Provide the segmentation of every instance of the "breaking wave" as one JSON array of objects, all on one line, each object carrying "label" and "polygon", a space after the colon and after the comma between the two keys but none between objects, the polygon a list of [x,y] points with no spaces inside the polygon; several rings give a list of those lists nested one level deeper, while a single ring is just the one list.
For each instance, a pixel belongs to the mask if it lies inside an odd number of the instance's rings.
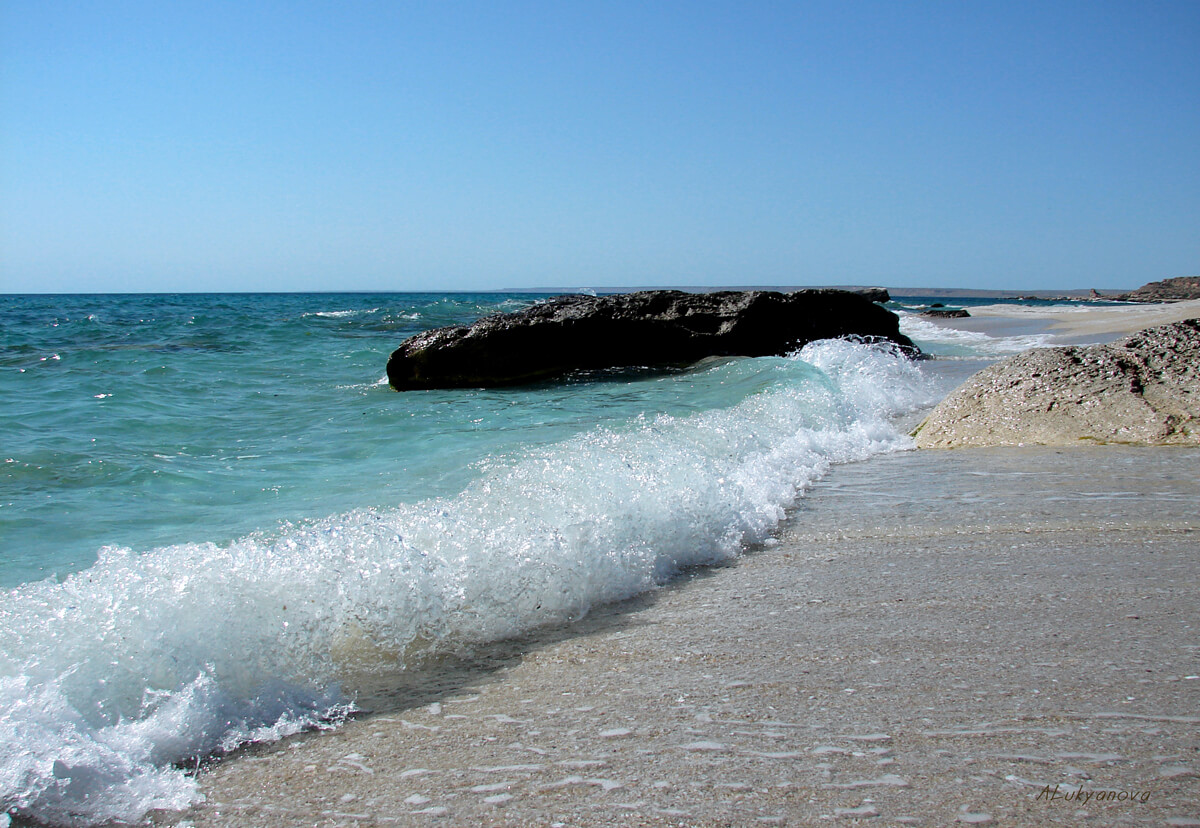
[{"label": "breaking wave", "polygon": [[489,458],[460,494],[387,508],[352,511],[226,544],[182,544],[142,552],[106,547],[96,564],[59,582],[49,580],[10,589],[0,610],[0,801],[5,811],[57,825],[88,825],[110,820],[136,821],[152,809],[180,809],[197,800],[197,784],[184,768],[196,758],[338,721],[349,713],[361,677],[421,666],[442,655],[468,653],[471,647],[579,618],[591,607],[653,589],[685,568],[726,561],[769,536],[801,494],[831,466],[911,446],[890,419],[933,402],[929,384],[917,366],[884,347],[828,340],[810,345],[792,357],[732,360],[711,367],[722,385],[738,389],[735,401],[684,415],[647,416],[591,430],[562,441]]}]

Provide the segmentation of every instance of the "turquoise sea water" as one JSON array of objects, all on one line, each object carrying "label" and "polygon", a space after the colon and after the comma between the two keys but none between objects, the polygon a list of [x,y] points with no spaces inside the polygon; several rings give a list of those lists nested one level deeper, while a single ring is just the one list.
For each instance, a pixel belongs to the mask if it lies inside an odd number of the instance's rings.
[{"label": "turquoise sea water", "polygon": [[[845,342],[816,343],[789,357],[711,360],[678,372],[603,372],[521,389],[392,392],[383,378],[387,356],[404,338],[420,330],[526,306],[545,297],[521,294],[276,294],[155,296],[3,296],[0,302],[0,585],[8,590],[0,610],[0,810],[60,825],[138,819],[150,808],[183,807],[196,791],[177,763],[337,719],[352,708],[358,679],[421,665],[429,658],[578,617],[591,606],[653,588],[686,567],[723,561],[769,536],[799,496],[832,465],[910,446],[893,418],[932,403],[943,390],[923,368],[883,348]],[[910,320],[920,345],[987,352]]]},{"label": "turquoise sea water", "polygon": [[379,296],[375,295],[249,295],[0,297],[0,434],[4,434],[0,455],[0,585],[65,573],[91,565],[102,545],[143,548],[188,541],[225,541],[281,521],[320,517],[342,510],[452,492],[470,475],[469,466],[506,443],[505,433],[517,420],[544,421],[547,435],[560,423],[568,428],[573,414],[553,392],[503,397],[479,393],[414,396],[395,395],[382,380],[387,354],[413,332],[527,305],[537,297],[440,295]]}]

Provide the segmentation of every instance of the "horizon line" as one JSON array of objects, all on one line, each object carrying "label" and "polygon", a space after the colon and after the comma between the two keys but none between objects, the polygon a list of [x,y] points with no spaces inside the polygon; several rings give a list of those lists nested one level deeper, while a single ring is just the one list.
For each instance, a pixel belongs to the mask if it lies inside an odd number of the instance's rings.
[{"label": "horizon line", "polygon": [[262,290],[130,291],[62,291],[0,292],[1,297],[46,296],[160,296],[247,295],[351,295],[374,294],[588,294],[617,294],[656,290],[675,290],[698,293],[738,290],[766,290],[784,292],[825,289],[856,290],[885,290],[896,296],[943,296],[1011,298],[1022,297],[1036,298],[1090,296],[1093,290],[1102,297],[1120,296],[1136,289],[1055,288],[1027,290],[931,287],[890,287],[881,284],[831,285],[757,285],[669,285],[596,287],[588,286],[511,287],[476,289],[399,289],[392,288],[337,290]]}]

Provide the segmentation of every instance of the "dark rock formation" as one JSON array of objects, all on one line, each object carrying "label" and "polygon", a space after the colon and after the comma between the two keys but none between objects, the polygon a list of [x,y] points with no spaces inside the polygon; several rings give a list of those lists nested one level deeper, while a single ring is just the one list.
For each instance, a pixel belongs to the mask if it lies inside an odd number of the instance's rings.
[{"label": "dark rock formation", "polygon": [[919,315],[924,317],[937,318],[965,318],[970,317],[969,312],[964,309],[946,309],[929,309],[922,311]]},{"label": "dark rock formation", "polygon": [[1200,445],[1200,318],[1148,329],[1108,345],[1033,349],[981,370],[939,404],[913,434],[919,447],[987,446],[1033,444],[1068,445],[1107,443]]},{"label": "dark rock formation", "polygon": [[1196,276],[1170,278],[1165,280],[1149,283],[1130,293],[1124,294],[1113,298],[1123,301],[1140,302],[1153,302],[1178,301],[1200,299],[1200,277]]},{"label": "dark rock formation", "polygon": [[851,291],[867,298],[871,301],[882,304],[890,301],[890,295],[887,289],[876,287],[874,288],[862,288]]},{"label": "dark rock formation", "polygon": [[665,290],[605,296],[563,296],[518,312],[484,317],[472,325],[433,329],[408,339],[392,354],[387,366],[388,381],[397,390],[513,385],[555,378],[573,370],[650,366],[686,365],[709,356],[749,356],[782,355],[813,340],[851,336],[878,338],[895,343],[912,356],[919,353],[910,340],[899,332],[897,316],[861,294],[838,290],[806,290],[786,294],[768,291],[729,291],[696,294]]}]

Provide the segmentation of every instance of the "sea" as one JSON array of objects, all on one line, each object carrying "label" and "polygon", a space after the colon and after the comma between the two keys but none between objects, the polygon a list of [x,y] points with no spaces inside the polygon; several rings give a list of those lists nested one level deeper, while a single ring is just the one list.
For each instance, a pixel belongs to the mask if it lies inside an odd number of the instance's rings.
[{"label": "sea", "polygon": [[520,388],[394,392],[384,377],[387,356],[410,334],[544,302],[548,295],[528,293],[322,293],[316,294],[0,295],[0,750],[0,824],[92,825],[141,820],[154,809],[182,809],[197,800],[196,767],[248,743],[275,740],[306,729],[333,727],[360,708],[364,689],[549,625],[567,625],[595,607],[658,588],[689,569],[727,562],[765,543],[830,467],[913,448],[906,428],[971,370],[1008,353],[1050,342],[1042,333],[997,337],[935,324],[914,313],[939,299],[912,297],[890,304],[929,359],[913,361],[880,344],[821,341],[780,357],[710,359],[685,369],[600,371]]}]

